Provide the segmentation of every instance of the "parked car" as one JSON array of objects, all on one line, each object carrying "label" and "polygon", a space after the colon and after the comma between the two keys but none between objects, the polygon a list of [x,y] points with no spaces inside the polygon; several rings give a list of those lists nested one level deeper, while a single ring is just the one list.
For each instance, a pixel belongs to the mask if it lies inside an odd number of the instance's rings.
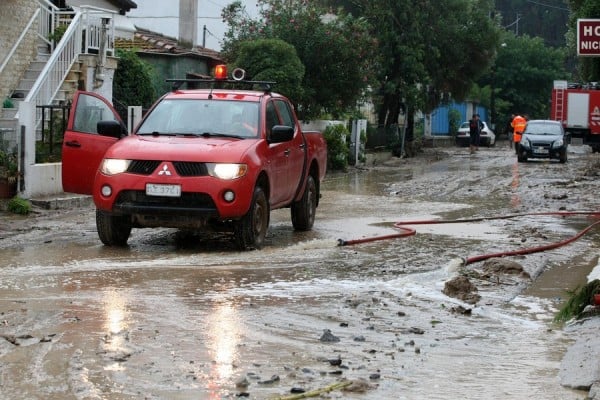
[{"label": "parked car", "polygon": [[567,160],[568,139],[561,123],[553,120],[530,120],[527,124],[522,136],[519,148],[518,159],[519,162],[525,162],[529,158],[539,158],[558,159],[560,163],[565,163]]},{"label": "parked car", "polygon": [[[456,138],[456,144],[463,147],[468,146],[470,142],[470,138],[469,121],[462,123],[458,130]],[[494,133],[488,126],[486,122],[482,121],[484,127],[480,136],[480,145],[490,147],[494,146],[496,138]]]}]

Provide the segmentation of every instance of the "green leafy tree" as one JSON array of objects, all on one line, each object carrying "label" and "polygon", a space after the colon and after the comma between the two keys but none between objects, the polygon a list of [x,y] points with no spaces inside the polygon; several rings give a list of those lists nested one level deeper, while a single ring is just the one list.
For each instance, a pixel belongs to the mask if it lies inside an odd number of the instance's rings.
[{"label": "green leafy tree", "polygon": [[566,79],[565,60],[566,54],[564,48],[554,48],[544,45],[543,39],[538,37],[520,36],[507,32],[499,49],[495,63],[495,73],[494,78],[497,89],[495,93],[496,98],[500,100],[497,107],[499,115],[505,116],[513,112],[527,114],[532,118],[549,118],[549,101],[554,80],[561,79]]},{"label": "green leafy tree", "polygon": [[237,57],[232,66],[233,68],[238,67],[243,68],[251,79],[261,81],[275,81],[277,84],[277,92],[289,97],[302,97],[303,93],[302,82],[304,75],[304,66],[298,57],[293,46],[279,39],[260,39],[258,40],[241,42],[238,49]]},{"label": "green leafy tree", "polygon": [[[568,2],[572,11],[569,22],[569,29],[567,35],[567,43],[570,54],[575,57],[577,51],[576,39],[577,33],[577,19],[600,19],[600,2],[597,0],[569,0]],[[578,57],[578,79],[584,82],[600,81],[600,57]]]},{"label": "green leafy tree", "polygon": [[436,2],[416,0],[357,0],[353,2],[354,9],[359,5],[360,15],[365,17],[374,28],[373,33],[378,39],[381,63],[379,78],[381,95],[378,119],[379,125],[386,126],[396,123],[401,112],[407,112],[410,116],[415,110],[430,111],[450,94],[457,100],[463,100],[475,80],[489,67],[499,36],[499,28],[495,20],[489,17],[493,4],[487,0],[441,0]]},{"label": "green leafy tree", "polygon": [[156,91],[153,83],[156,79],[153,67],[139,58],[135,52],[130,50],[118,50],[116,54],[119,58],[118,62],[118,66],[115,72],[113,86],[113,103],[123,120],[127,121],[127,106],[140,106],[144,108],[149,108],[156,99]]},{"label": "green leafy tree", "polygon": [[250,19],[239,1],[232,3],[223,9],[222,15],[229,28],[224,37],[222,56],[229,61],[236,59],[242,43],[252,40],[274,38],[282,40],[293,46],[305,69],[302,85],[303,90],[289,95],[292,101],[297,104],[300,118],[310,119],[327,112],[335,117],[355,107],[358,100],[364,95],[369,83],[370,72],[376,53],[376,42],[370,35],[369,26],[366,20],[353,17],[340,11],[333,12],[322,7],[317,3],[304,0],[258,0],[261,16],[257,19]]}]

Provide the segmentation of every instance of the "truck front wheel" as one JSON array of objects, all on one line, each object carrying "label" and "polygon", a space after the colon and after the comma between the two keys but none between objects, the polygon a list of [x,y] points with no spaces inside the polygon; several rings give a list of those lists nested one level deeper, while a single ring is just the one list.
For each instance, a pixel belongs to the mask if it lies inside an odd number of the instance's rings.
[{"label": "truck front wheel", "polygon": [[291,207],[291,216],[293,227],[297,230],[304,231],[309,230],[313,227],[315,216],[317,201],[317,188],[313,177],[309,175],[306,183],[305,190],[302,197],[299,202],[294,202]]},{"label": "truck front wheel", "polygon": [[246,215],[236,223],[234,230],[234,236],[237,247],[241,250],[244,250],[252,248],[259,249],[263,246],[268,228],[270,216],[269,206],[266,195],[261,187],[256,187],[254,191],[253,198],[250,208]]},{"label": "truck front wheel", "polygon": [[132,229],[131,221],[129,216],[115,216],[96,209],[96,222],[98,235],[102,243],[108,246],[126,246]]}]

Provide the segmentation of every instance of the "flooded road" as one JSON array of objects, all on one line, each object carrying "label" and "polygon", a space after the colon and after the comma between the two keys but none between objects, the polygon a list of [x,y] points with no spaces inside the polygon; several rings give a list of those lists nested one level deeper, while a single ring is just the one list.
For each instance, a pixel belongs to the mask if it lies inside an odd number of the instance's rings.
[{"label": "flooded road", "polygon": [[[567,165],[543,161],[518,164],[513,151],[499,145],[470,156],[465,148],[427,149],[416,158],[383,160],[372,167],[327,175],[313,232],[293,232],[288,210],[275,210],[264,250],[239,253],[226,237],[188,234],[166,229],[134,230],[127,249],[107,248],[96,237],[93,206],[67,211],[42,211],[28,219],[0,213],[0,399],[282,399],[294,392],[331,389],[339,381],[352,385],[321,394],[321,398],[358,399],[523,399],[582,399],[587,393],[562,387],[557,377],[559,363],[571,340],[552,320],[570,290],[583,283],[598,262],[600,232],[594,230],[570,244],[548,251],[511,257],[527,274],[482,274],[483,263],[459,264],[469,257],[558,242],[577,233],[593,222],[586,216],[529,215],[459,223],[410,225],[410,221],[464,219],[541,212],[596,210],[597,177],[585,174],[600,158],[581,147],[572,149]],[[458,276],[468,276],[481,299],[472,304],[444,294],[445,283]],[[417,231],[415,235],[399,239],[374,241],[352,246],[338,246],[338,240],[366,239],[399,232],[392,226],[399,221]]]}]

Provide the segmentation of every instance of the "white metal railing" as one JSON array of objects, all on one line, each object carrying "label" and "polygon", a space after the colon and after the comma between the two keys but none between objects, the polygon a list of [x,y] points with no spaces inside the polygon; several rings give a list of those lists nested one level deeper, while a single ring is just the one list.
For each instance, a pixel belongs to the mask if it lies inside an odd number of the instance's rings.
[{"label": "white metal railing", "polygon": [[[99,54],[103,61],[107,52],[114,54],[114,11],[85,6],[68,20],[69,24],[64,33],[26,97],[25,101],[33,102],[38,106],[51,104],[62,85],[71,68],[81,53]],[[39,109],[36,118],[36,128],[41,124],[41,113]],[[42,13],[42,20],[49,15]]]},{"label": "white metal railing", "polygon": [[[50,104],[57,94],[72,66],[81,52],[82,20],[81,13],[74,16],[60,41],[46,63],[40,74],[25,98],[25,101],[33,102],[37,105],[45,105]],[[36,125],[39,125],[40,121],[36,117]]]},{"label": "white metal railing", "polygon": [[55,33],[60,26],[66,26],[70,24],[71,20],[76,14],[74,11],[63,11],[47,0],[38,0],[40,13],[41,13],[38,23],[38,37],[49,46],[51,52],[55,49],[56,43],[54,39],[49,36],[54,33]]}]

